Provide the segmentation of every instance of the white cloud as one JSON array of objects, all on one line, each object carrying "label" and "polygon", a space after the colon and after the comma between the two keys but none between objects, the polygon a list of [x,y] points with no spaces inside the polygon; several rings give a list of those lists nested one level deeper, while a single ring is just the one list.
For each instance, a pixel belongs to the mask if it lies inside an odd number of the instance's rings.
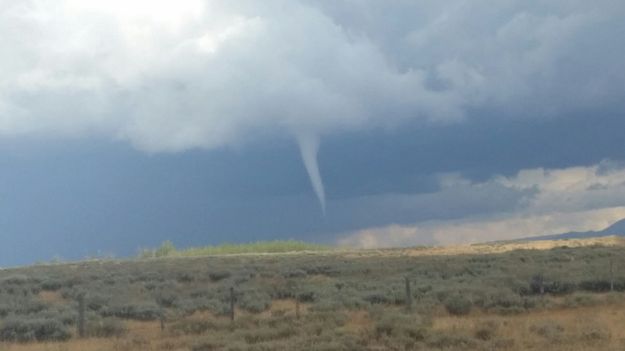
[{"label": "white cloud", "polygon": [[[435,198],[440,196],[450,203],[462,202],[463,195],[458,194],[457,198],[449,197],[446,190],[467,187],[471,189],[497,189],[495,185],[503,186],[503,189],[517,190],[524,194],[516,207],[502,208],[498,211],[485,212],[459,218],[423,220],[412,225],[396,225],[368,228],[345,234],[338,242],[343,245],[366,247],[377,247],[400,246],[423,244],[450,244],[480,242],[576,231],[600,230],[625,217],[625,169],[604,162],[594,166],[550,170],[540,169],[523,170],[513,177],[498,176],[486,182],[474,184],[456,175],[441,176],[442,191],[435,195],[414,195],[413,203],[417,203],[421,197]],[[481,200],[488,201],[488,197]]]},{"label": "white cloud", "polygon": [[500,218],[454,220],[450,221],[429,221],[415,225],[392,225],[381,227],[363,229],[350,233],[338,240],[339,245],[365,248],[394,247],[436,244],[440,245],[461,244],[513,239],[532,236],[562,233],[573,231],[580,231],[601,230],[621,219],[625,218],[625,207],[615,207],[603,209],[574,212],[558,212],[542,215],[534,215],[530,216],[509,214]]},{"label": "white cloud", "polygon": [[541,213],[554,210],[575,211],[623,205],[625,201],[625,171],[621,169],[602,170],[602,164],[589,167],[577,167],[555,170],[534,169],[521,171],[513,178],[498,177],[494,181],[513,189],[532,189],[536,190],[536,195],[527,199],[527,211],[534,213]]},{"label": "white cloud", "polygon": [[[431,1],[384,8],[397,16],[370,16],[380,10],[375,2],[352,3],[354,19],[346,15],[340,4],[324,5],[296,1],[232,2],[189,0],[175,1],[32,0],[3,2],[0,18],[0,136],[18,136],[28,134],[57,135],[99,133],[127,140],[142,149],[153,151],[177,151],[193,148],[211,148],[236,143],[259,134],[330,133],[348,129],[395,125],[410,117],[446,121],[462,118],[466,107],[495,103],[523,106],[529,97],[551,91],[552,105],[535,107],[542,112],[570,108],[556,96],[560,88],[580,95],[585,89],[561,85],[558,68],[562,60],[583,48],[577,40],[623,12],[618,2],[604,1],[591,8],[582,2],[556,1],[547,6],[530,6],[520,1],[503,3],[454,1],[443,6]],[[606,87],[615,67],[604,67],[604,72],[591,72],[595,83]]]}]

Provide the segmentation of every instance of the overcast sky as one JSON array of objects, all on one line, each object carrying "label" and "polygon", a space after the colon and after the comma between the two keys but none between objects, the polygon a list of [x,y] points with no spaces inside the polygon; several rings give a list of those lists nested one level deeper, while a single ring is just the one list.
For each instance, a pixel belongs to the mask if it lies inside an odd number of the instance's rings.
[{"label": "overcast sky", "polygon": [[0,0],[0,238],[0,266],[28,263],[57,257],[72,259],[98,255],[126,256],[169,239],[180,246],[288,238],[361,247],[467,243],[578,230],[600,229],[625,216],[625,3],[619,0],[488,1],[484,0],[418,1],[359,1],[45,0]]}]

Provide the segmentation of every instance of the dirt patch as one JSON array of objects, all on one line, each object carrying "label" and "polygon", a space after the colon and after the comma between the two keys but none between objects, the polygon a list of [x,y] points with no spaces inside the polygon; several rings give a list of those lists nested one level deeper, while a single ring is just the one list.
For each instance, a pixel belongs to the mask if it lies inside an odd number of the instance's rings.
[{"label": "dirt patch", "polygon": [[[264,319],[268,319],[279,316],[296,316],[297,312],[297,304],[295,299],[282,299],[278,300],[273,300],[268,310],[256,315],[260,318]],[[308,313],[309,304],[299,302],[299,311],[300,317]]]},{"label": "dirt patch", "polygon": [[368,311],[351,311],[347,313],[348,317],[348,322],[342,327],[345,331],[356,334],[370,330],[373,328],[373,322],[370,318]]},{"label": "dirt patch", "polygon": [[60,292],[54,291],[41,291],[38,295],[39,299],[44,302],[52,304],[62,304],[67,303],[67,299],[66,301],[62,296]]}]

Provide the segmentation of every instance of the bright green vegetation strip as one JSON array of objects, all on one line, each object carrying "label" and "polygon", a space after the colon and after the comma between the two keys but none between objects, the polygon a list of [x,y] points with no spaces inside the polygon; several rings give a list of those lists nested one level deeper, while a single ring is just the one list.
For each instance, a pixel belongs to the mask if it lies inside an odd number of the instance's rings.
[{"label": "bright green vegetation strip", "polygon": [[213,246],[197,247],[182,249],[178,249],[169,241],[163,242],[160,247],[153,249],[142,249],[139,255],[141,258],[160,257],[183,257],[230,254],[259,253],[279,253],[290,252],[313,251],[324,251],[333,250],[332,246],[316,244],[293,240],[277,240],[275,241],[262,241],[250,243],[236,244],[224,244]]}]

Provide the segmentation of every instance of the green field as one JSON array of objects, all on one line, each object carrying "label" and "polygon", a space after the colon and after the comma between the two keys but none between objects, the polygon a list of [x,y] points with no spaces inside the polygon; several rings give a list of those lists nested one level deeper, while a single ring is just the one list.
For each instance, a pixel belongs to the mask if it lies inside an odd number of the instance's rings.
[{"label": "green field", "polygon": [[212,246],[196,247],[182,249],[178,249],[169,241],[162,243],[160,247],[153,249],[144,249],[140,251],[139,258],[179,257],[189,257],[234,254],[252,254],[275,253],[301,252],[310,251],[312,252],[334,250],[335,248],[331,246],[316,244],[293,240],[277,240],[273,241],[263,241],[239,244],[224,244]]}]

